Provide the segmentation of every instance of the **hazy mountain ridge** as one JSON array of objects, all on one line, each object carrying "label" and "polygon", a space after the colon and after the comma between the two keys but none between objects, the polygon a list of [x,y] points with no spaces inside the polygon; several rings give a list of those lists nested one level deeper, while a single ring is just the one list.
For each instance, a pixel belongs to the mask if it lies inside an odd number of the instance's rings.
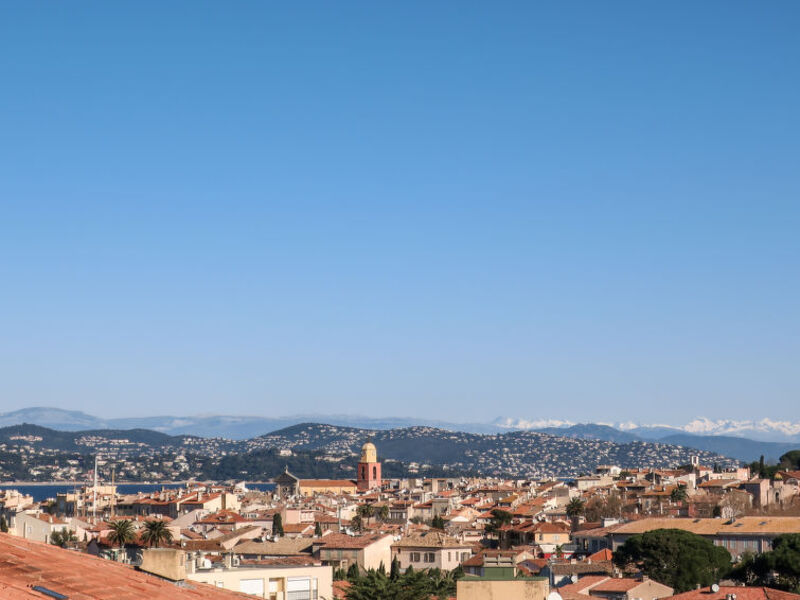
[{"label": "hazy mountain ridge", "polygon": [[[68,411],[56,408],[36,407],[0,414],[0,427],[24,423],[31,423],[61,431],[150,430],[173,436],[186,435],[234,440],[248,440],[269,433],[310,422],[374,431],[413,427],[435,427],[442,430],[480,434],[506,433],[513,431],[535,431],[552,435],[627,443],[635,441],[658,441],[701,449],[746,461],[757,460],[762,454],[769,461],[800,445],[800,435],[788,437],[800,423],[763,419],[759,421],[744,421],[697,419],[682,427],[663,425],[639,425],[632,422],[610,423],[576,423],[558,419],[526,420],[503,418],[488,424],[462,424],[412,418],[367,418],[347,415],[317,416],[303,415],[271,418],[247,416],[213,415],[102,419],[79,411]],[[747,427],[758,429],[757,438],[744,438]],[[775,439],[765,440],[768,431],[773,431]],[[738,432],[735,437],[724,433],[731,430]]]},{"label": "hazy mountain ridge", "polygon": [[738,461],[711,452],[656,442],[637,440],[621,443],[589,438],[559,436],[533,431],[515,431],[499,434],[477,434],[420,426],[387,430],[370,430],[309,423],[290,427],[260,437],[259,441],[267,446],[292,451],[322,451],[338,455],[345,453],[355,457],[364,441],[369,438],[376,444],[380,458],[422,465],[429,463],[440,464],[455,472],[472,472],[490,475],[506,475],[528,477],[571,476],[592,472],[600,464],[616,464],[629,468],[645,467],[672,468],[689,462],[691,456],[698,455],[704,464],[735,465]]},{"label": "hazy mountain ridge", "polygon": [[[688,462],[696,454],[704,464],[735,465],[738,461],[715,453],[657,442],[635,441],[625,443],[557,436],[531,431],[514,431],[501,434],[478,434],[421,426],[385,430],[357,428],[307,422],[247,440],[174,436],[146,430],[100,430],[64,432],[33,425],[19,425],[0,429],[0,476],[20,476],[26,466],[19,461],[22,456],[36,456],[38,461],[35,477],[63,478],[65,473],[72,477],[85,473],[89,457],[98,455],[104,463],[118,463],[120,475],[139,478],[196,477],[211,473],[228,478],[240,473],[251,478],[272,478],[278,472],[265,472],[266,465],[275,466],[275,451],[287,450],[299,454],[317,453],[322,461],[337,465],[338,473],[352,473],[361,447],[368,438],[378,446],[379,456],[398,473],[423,473],[432,469],[453,474],[472,473],[521,477],[567,477],[591,473],[600,464],[616,464],[629,468],[672,468]],[[70,461],[81,464],[81,469],[69,467]]]},{"label": "hazy mountain ridge", "polygon": [[800,421],[775,420],[767,418],[756,420],[738,420],[721,419],[715,420],[702,417],[693,420],[682,426],[663,424],[640,424],[629,421],[613,423],[578,423],[573,421],[533,420],[506,418],[496,420],[495,424],[505,429],[540,430],[566,429],[583,425],[593,425],[610,427],[618,431],[634,434],[641,439],[660,439],[669,435],[686,434],[701,436],[731,436],[769,442],[800,442]]},{"label": "hazy mountain ridge", "polygon": [[623,443],[639,440],[657,442],[695,448],[728,456],[747,462],[757,461],[762,454],[769,463],[775,463],[781,455],[800,446],[800,442],[766,442],[732,436],[716,435],[698,435],[667,429],[659,429],[655,431],[643,431],[640,437],[638,430],[621,431],[609,426],[592,424],[578,424],[570,427],[541,429],[536,431],[550,434],[587,439],[598,439]]}]

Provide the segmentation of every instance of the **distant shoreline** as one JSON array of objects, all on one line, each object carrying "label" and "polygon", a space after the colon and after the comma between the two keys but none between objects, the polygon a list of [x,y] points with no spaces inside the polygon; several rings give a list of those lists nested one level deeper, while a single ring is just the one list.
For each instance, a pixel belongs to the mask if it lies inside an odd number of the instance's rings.
[{"label": "distant shoreline", "polygon": [[[0,481],[0,488],[15,486],[72,486],[76,487],[85,486],[92,487],[92,482],[58,481],[49,481],[45,482],[39,481]],[[113,485],[150,485],[156,486],[161,485],[170,486],[192,484],[215,485],[219,485],[219,483],[210,481],[185,480],[183,481],[162,481],[158,482],[144,481],[115,481]],[[244,483],[247,485],[253,485],[274,484],[271,479],[266,481],[248,481]],[[98,482],[98,486],[112,485],[110,482]]]}]

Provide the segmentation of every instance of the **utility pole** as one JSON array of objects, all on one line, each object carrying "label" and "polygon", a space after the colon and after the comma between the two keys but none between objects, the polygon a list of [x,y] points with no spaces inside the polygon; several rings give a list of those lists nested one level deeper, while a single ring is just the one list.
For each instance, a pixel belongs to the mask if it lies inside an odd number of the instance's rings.
[{"label": "utility pole", "polygon": [[111,513],[111,519],[114,520],[114,514],[116,498],[115,477],[115,466],[112,466],[112,470],[111,483],[112,490]]},{"label": "utility pole", "polygon": [[96,454],[94,465],[94,472],[93,495],[93,501],[92,512],[93,524],[96,524],[96,516],[97,494],[97,488],[98,474],[97,476],[98,458]]}]

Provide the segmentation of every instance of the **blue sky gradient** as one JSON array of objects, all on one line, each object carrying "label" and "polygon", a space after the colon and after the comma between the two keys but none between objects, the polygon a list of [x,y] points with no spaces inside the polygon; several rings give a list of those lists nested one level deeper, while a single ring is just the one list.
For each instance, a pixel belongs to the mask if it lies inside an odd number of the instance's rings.
[{"label": "blue sky gradient", "polygon": [[501,416],[678,422],[697,416],[798,418],[800,384],[800,6],[797,2],[607,3],[216,3],[194,2],[3,3],[0,14],[0,404],[5,410],[48,404],[110,416],[213,412],[280,415],[308,412],[419,416],[481,422]]}]

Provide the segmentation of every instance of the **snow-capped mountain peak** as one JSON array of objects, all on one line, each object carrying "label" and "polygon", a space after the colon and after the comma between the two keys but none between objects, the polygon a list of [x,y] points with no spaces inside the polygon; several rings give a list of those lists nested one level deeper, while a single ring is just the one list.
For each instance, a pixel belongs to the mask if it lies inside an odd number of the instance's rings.
[{"label": "snow-capped mountain peak", "polygon": [[[752,420],[710,419],[706,417],[698,417],[683,425],[656,423],[639,423],[631,421],[614,422],[598,421],[594,425],[605,425],[621,431],[651,437],[643,434],[656,430],[699,435],[719,435],[743,437],[764,441],[800,441],[800,421],[778,420],[767,418]],[[558,419],[499,418],[493,422],[496,426],[507,429],[524,429],[567,428],[577,425],[573,421]]]}]

